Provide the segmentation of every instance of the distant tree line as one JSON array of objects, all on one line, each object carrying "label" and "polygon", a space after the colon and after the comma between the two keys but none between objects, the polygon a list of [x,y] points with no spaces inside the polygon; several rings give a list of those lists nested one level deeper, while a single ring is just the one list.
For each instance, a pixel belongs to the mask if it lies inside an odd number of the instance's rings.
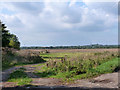
[{"label": "distant tree line", "polygon": [[2,43],[2,47],[4,47],[5,49],[5,47],[9,48],[20,49],[20,42],[18,41],[18,37],[15,35],[10,33],[9,30],[5,29],[8,27],[0,21],[0,31],[1,35],[0,39],[3,41],[1,41]]},{"label": "distant tree line", "polygon": [[116,45],[103,45],[97,44],[93,44],[91,45],[77,46],[56,46],[52,47],[54,46],[46,47],[33,47],[35,46],[27,47],[21,47],[21,49],[93,49],[104,48],[102,49],[107,48],[107,49],[112,48],[118,48],[120,46]]}]

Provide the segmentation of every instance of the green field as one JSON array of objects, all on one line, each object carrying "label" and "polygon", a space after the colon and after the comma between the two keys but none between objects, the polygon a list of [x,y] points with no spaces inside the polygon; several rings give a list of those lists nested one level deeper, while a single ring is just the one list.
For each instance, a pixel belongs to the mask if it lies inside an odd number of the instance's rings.
[{"label": "green field", "polygon": [[[118,62],[119,61],[118,56],[118,52],[113,50],[109,51],[108,49],[108,51],[102,50],[104,51],[95,50],[94,52],[90,50],[87,51],[87,52],[83,50],[79,52],[74,51],[74,50],[71,52],[64,52],[64,49],[62,52],[58,52],[42,53],[32,51],[25,50],[27,51],[23,53],[23,51],[15,54],[8,54],[2,58],[4,58],[4,60],[3,65],[5,69],[10,67],[13,66],[19,65],[20,66],[28,64],[30,64],[36,68],[33,73],[34,74],[41,78],[57,78],[63,81],[64,82],[70,82],[75,80],[80,79],[92,78],[102,74],[115,72],[117,71],[119,67]],[[29,85],[32,79],[27,76],[23,69],[21,69],[14,72],[10,75],[9,82],[17,82],[17,85]],[[12,57],[8,59],[7,57]],[[35,64],[37,65],[34,65]]]},{"label": "green field", "polygon": [[[41,77],[49,77],[60,78],[64,81],[70,81],[78,79],[87,78],[89,78],[100,75],[101,74],[107,73],[111,73],[113,72],[119,67],[118,62],[119,59],[117,58],[119,53],[115,52],[103,51],[105,52],[74,52],[70,53],[72,52],[52,53],[40,54],[44,60],[47,60],[47,64],[45,63],[41,70],[35,70],[38,72],[36,73],[35,74]],[[61,58],[58,58],[56,57],[60,57]],[[38,67],[41,65],[36,66]]]},{"label": "green field", "polygon": [[61,53],[50,53],[40,54],[41,57],[45,60],[49,61],[50,60],[54,60],[52,59],[57,60],[61,60],[62,57],[65,57],[70,58],[74,56],[77,56],[75,57],[82,55],[86,55],[91,54],[93,53],[88,53],[84,52],[86,53],[80,52],[63,52]]}]

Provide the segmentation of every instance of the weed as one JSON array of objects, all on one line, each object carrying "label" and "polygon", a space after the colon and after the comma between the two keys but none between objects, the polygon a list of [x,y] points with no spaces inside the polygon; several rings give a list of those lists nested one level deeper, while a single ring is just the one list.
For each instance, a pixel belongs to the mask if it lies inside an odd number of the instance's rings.
[{"label": "weed", "polygon": [[10,82],[17,82],[17,85],[21,85],[19,86],[24,85],[29,85],[32,80],[32,79],[28,77],[26,73],[23,71],[26,69],[22,68],[19,68],[21,69],[17,70],[10,74],[10,76],[8,80]]},{"label": "weed", "polygon": [[114,52],[100,52],[96,53],[86,53],[77,55],[70,57],[69,54],[67,58],[61,58],[61,60],[52,60],[47,63],[44,66],[41,70],[42,71],[38,71],[38,73],[35,73],[38,75],[42,77],[51,77],[60,78],[66,81],[67,80],[69,81],[70,80],[86,78],[92,77],[98,75],[105,73],[109,73],[114,71],[118,66],[117,65],[117,61],[118,60],[114,59],[118,57],[118,54]]}]

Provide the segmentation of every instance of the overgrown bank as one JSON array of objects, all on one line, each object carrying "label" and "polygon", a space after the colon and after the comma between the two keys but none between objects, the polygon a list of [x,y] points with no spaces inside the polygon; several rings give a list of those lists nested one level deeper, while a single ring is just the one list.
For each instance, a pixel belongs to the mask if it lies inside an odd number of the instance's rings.
[{"label": "overgrown bank", "polygon": [[118,53],[116,52],[106,52],[108,51],[104,52],[91,53],[87,54],[89,53],[78,55],[80,56],[75,56],[67,58],[67,57],[64,58],[60,60],[55,61],[53,60],[49,61],[51,62],[46,63],[46,65],[40,70],[37,71],[39,72],[35,74],[38,75],[41,77],[50,77],[59,78],[63,79],[63,81],[69,80],[73,80],[85,78],[89,78],[95,76],[97,76],[104,73],[109,73],[113,72],[119,67],[118,62]]},{"label": "overgrown bank", "polygon": [[45,62],[45,60],[43,60],[39,54],[32,52],[19,53],[19,51],[12,48],[10,48],[12,49],[8,48],[2,52],[2,70],[4,70],[14,66],[19,65],[32,64]]}]

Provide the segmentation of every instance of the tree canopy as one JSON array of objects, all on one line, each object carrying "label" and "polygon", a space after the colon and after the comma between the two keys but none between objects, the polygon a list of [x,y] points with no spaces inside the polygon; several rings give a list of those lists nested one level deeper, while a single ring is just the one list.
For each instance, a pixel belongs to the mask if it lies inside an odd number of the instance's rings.
[{"label": "tree canopy", "polygon": [[7,47],[16,49],[20,49],[20,42],[18,41],[18,37],[15,35],[10,33],[8,29],[7,31],[7,26],[0,21],[0,31],[2,35],[2,47]]}]

